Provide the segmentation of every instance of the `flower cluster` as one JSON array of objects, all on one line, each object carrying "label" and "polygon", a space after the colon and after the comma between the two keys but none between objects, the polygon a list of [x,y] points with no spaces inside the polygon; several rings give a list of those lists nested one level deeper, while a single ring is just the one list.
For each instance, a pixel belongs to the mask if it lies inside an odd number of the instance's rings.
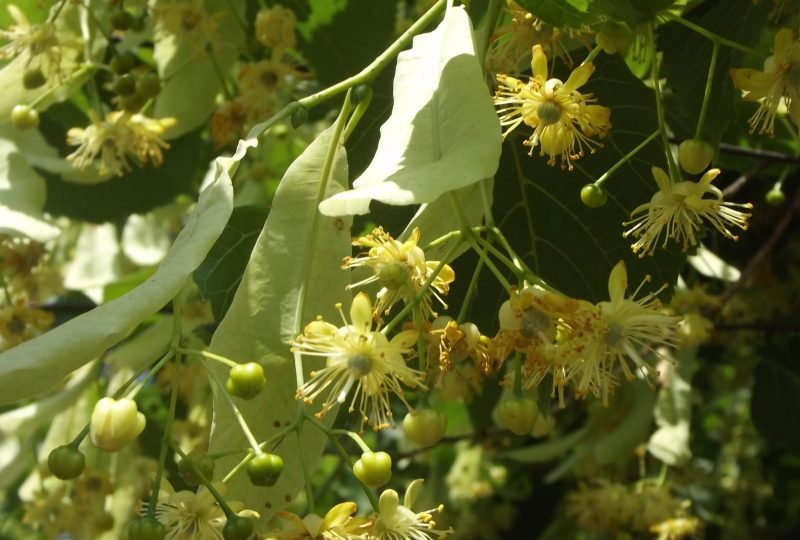
[{"label": "flower cluster", "polygon": [[91,124],[84,128],[71,128],[67,133],[67,144],[79,147],[66,158],[77,168],[84,169],[92,163],[98,161],[99,174],[103,176],[110,175],[120,176],[131,169],[129,161],[131,157],[140,167],[149,162],[158,167],[163,161],[163,150],[170,147],[161,138],[165,131],[174,126],[175,122],[173,118],[152,119],[140,114],[133,114],[123,111],[116,111],[107,114],[104,120],[94,118]]},{"label": "flower cluster", "polygon": [[567,385],[573,385],[577,398],[591,394],[607,403],[609,395],[618,383],[615,373],[618,366],[628,380],[635,379],[631,366],[651,378],[656,371],[645,358],[648,352],[655,353],[658,346],[674,344],[672,330],[679,319],[660,312],[661,305],[656,296],[663,288],[640,296],[640,292],[647,279],[628,297],[627,270],[621,260],[611,272],[609,279],[609,300],[595,304],[572,298],[534,286],[515,292],[500,308],[500,330],[491,343],[492,354],[501,362],[514,351],[524,356],[522,385],[526,388],[535,388],[548,376],[552,377],[553,393],[558,395],[560,406],[565,406],[564,390]]},{"label": "flower cluster", "polygon": [[548,76],[548,61],[540,44],[532,48],[532,75],[527,83],[504,74],[496,75],[499,86],[494,100],[497,107],[504,138],[522,123],[534,129],[524,144],[530,147],[530,156],[536,147],[540,147],[540,155],[548,155],[548,164],[555,165],[557,156],[561,161],[562,168],[573,170],[572,161],[579,159],[588,151],[594,153],[596,147],[603,146],[593,138],[604,138],[611,128],[609,108],[596,104],[592,94],[582,94],[578,89],[586,84],[594,70],[593,63],[585,63],[573,70],[566,82]]},{"label": "flower cluster", "polygon": [[56,34],[56,28],[54,24],[49,22],[38,24],[32,24],[21,10],[13,4],[9,4],[7,8],[10,16],[16,22],[6,30],[0,29],[0,40],[5,40],[9,42],[0,48],[0,60],[8,60],[24,54],[26,65],[29,69],[41,69],[44,77],[49,74],[59,74],[62,55],[62,49]]},{"label": "flower cluster", "polygon": [[720,169],[709,169],[698,182],[690,181],[673,182],[665,171],[657,167],[652,167],[652,173],[659,190],[653,195],[650,201],[635,208],[631,215],[632,219],[623,225],[631,227],[623,233],[625,237],[632,236],[637,239],[631,247],[635,253],[641,252],[640,256],[652,254],[659,243],[665,248],[669,239],[681,242],[684,251],[698,244],[697,235],[705,221],[709,223],[726,237],[735,240],[739,238],[731,231],[732,226],[745,230],[748,226],[747,222],[750,215],[735,208],[751,209],[753,205],[727,202],[723,200],[723,193],[711,183],[720,173]]}]

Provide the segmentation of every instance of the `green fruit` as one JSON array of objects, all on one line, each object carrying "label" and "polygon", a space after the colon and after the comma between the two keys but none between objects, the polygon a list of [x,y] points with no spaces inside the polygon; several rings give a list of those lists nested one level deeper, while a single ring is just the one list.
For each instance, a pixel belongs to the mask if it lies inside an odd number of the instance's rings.
[{"label": "green fruit", "polygon": [[129,73],[127,73],[118,77],[113,84],[112,89],[115,93],[121,96],[132,96],[136,91],[137,85],[137,81],[135,76]]},{"label": "green fruit", "polygon": [[786,198],[784,193],[781,189],[777,188],[773,188],[766,194],[765,199],[768,204],[772,206],[779,206],[785,203]]},{"label": "green fruit", "polygon": [[64,445],[58,447],[51,451],[48,457],[48,466],[53,475],[62,480],[71,480],[77,478],[83,471],[85,467],[85,456],[76,448],[70,445]]},{"label": "green fruit", "polygon": [[132,14],[124,10],[120,10],[111,15],[110,20],[111,25],[113,29],[120,30],[128,30],[132,25],[134,21],[134,18]]},{"label": "green fruit", "polygon": [[127,96],[120,96],[120,105],[122,109],[128,112],[133,113],[138,113],[145,104],[147,100],[145,99],[137,93]]},{"label": "green fruit", "polygon": [[111,59],[109,66],[114,73],[120,75],[130,72],[136,66],[136,58],[130,53],[123,53]]},{"label": "green fruit", "polygon": [[253,536],[255,527],[253,521],[250,519],[239,516],[232,516],[228,518],[223,530],[223,538],[226,540],[248,540]]},{"label": "green fruit", "polygon": [[580,194],[583,204],[590,208],[596,208],[601,207],[607,203],[608,196],[601,186],[593,183],[584,185]]},{"label": "green fruit", "polygon": [[35,89],[40,87],[44,85],[47,81],[47,79],[40,68],[29,68],[24,72],[23,77],[23,86],[27,89]]},{"label": "green fruit", "polygon": [[263,369],[261,365],[255,362],[250,362],[237,365],[231,369],[226,385],[229,392],[233,395],[246,400],[252,399],[260,393],[266,385],[266,381]]},{"label": "green fruit", "polygon": [[379,487],[388,483],[391,478],[392,470],[392,464],[391,457],[385,452],[364,452],[359,460],[357,460],[353,467],[353,472],[357,479],[365,485],[369,487]]},{"label": "green fruit", "polygon": [[201,484],[204,479],[209,481],[213,479],[214,468],[215,464],[214,460],[205,453],[200,451],[191,451],[179,464],[179,473],[182,479],[188,484],[194,486]]},{"label": "green fruit", "polygon": [[161,90],[161,85],[159,77],[156,73],[148,73],[137,80],[136,91],[141,97],[149,99],[158,95]]},{"label": "green fruit", "polygon": [[365,84],[358,84],[352,91],[350,97],[351,104],[356,105],[362,101],[366,100],[370,100],[372,96],[372,89],[369,85]]},{"label": "green fruit", "polygon": [[283,460],[280,456],[273,454],[261,454],[254,457],[247,466],[246,470],[252,484],[259,486],[272,486],[278,481],[284,466]]},{"label": "green fruit", "polygon": [[154,517],[141,517],[132,521],[128,527],[128,540],[163,540],[166,535],[166,527]]},{"label": "green fruit", "polygon": [[132,22],[130,27],[131,31],[136,32],[142,32],[145,28],[145,16],[141,14],[141,16],[134,18]]},{"label": "green fruit", "polygon": [[516,435],[528,435],[533,431],[539,414],[539,410],[536,401],[530,398],[519,396],[501,402],[498,407],[497,416],[499,423]]},{"label": "green fruit", "polygon": [[683,170],[690,174],[698,174],[704,171],[709,165],[714,157],[715,151],[714,147],[705,141],[697,139],[687,139],[680,143],[678,150],[678,156],[680,165]]},{"label": "green fruit", "polygon": [[27,105],[17,105],[12,109],[11,116],[11,121],[14,126],[19,129],[29,129],[37,127],[39,124],[39,112]]},{"label": "green fruit", "polygon": [[300,126],[305,123],[308,117],[308,111],[304,107],[300,107],[292,114],[291,119],[291,123],[292,127],[296,129]]},{"label": "green fruit", "polygon": [[406,436],[409,440],[420,446],[425,447],[432,446],[440,441],[446,430],[447,426],[447,417],[442,413],[433,409],[427,408],[415,411],[406,415],[403,421],[403,429]]}]

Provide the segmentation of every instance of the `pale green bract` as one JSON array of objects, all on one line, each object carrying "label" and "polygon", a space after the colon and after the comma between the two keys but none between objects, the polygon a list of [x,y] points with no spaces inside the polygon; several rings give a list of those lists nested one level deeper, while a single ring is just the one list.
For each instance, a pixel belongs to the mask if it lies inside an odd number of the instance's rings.
[{"label": "pale green bract", "polygon": [[[346,188],[348,167],[344,147],[338,146],[326,192],[318,194],[322,166],[333,132],[332,127],[321,134],[292,164],[279,184],[271,210],[230,307],[212,339],[211,351],[241,363],[257,360],[263,365],[268,385],[254,400],[237,402],[257,440],[262,441],[295,420],[297,413],[295,366],[289,343],[297,335],[296,315],[300,289],[306,274],[308,278],[299,329],[319,315],[336,323],[340,319],[334,305],[338,302],[348,305],[350,294],[345,289],[349,282],[349,273],[341,269],[342,258],[351,253],[351,219],[319,217],[315,230],[313,216],[321,199],[317,195],[329,196]],[[273,450],[283,458],[285,465],[277,484],[269,489],[253,486],[243,473],[230,482],[229,496],[258,510],[265,519],[286,505],[303,485],[302,463],[313,470],[323,451],[325,436],[311,425],[305,423],[302,433],[305,454],[301,455],[296,434],[290,434]],[[218,394],[220,388],[216,388],[215,413],[210,445],[210,453],[248,448],[248,444],[229,406]],[[244,456],[243,452],[217,460],[218,470],[230,470]],[[304,362],[305,371],[322,366],[322,361],[305,357]],[[221,381],[227,377],[227,368],[214,363],[210,368],[216,370]]]},{"label": "pale green bract", "polygon": [[501,151],[500,126],[477,59],[470,21],[463,7],[450,7],[440,25],[432,32],[415,36],[412,49],[399,54],[394,84],[394,104],[391,116],[381,128],[381,135],[376,154],[364,173],[353,182],[353,189],[329,198],[320,204],[320,212],[329,216],[367,214],[371,199],[393,205],[408,205],[432,202],[446,192],[464,187],[495,174]]},{"label": "pale green bract", "polygon": [[647,444],[647,450],[658,459],[669,466],[680,466],[686,463],[692,456],[690,445],[690,432],[692,405],[692,388],[687,377],[682,373],[680,368],[685,367],[689,362],[694,360],[694,352],[690,349],[685,349],[678,354],[683,357],[678,365],[670,364],[664,367],[665,372],[662,376],[664,384],[659,392],[654,411],[654,415],[657,428],[651,435]]}]

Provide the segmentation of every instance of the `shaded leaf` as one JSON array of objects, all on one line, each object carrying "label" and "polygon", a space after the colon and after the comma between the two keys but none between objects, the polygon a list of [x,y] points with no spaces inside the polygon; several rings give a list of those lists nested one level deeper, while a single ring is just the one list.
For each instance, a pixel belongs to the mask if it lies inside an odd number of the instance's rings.
[{"label": "shaded leaf", "polygon": [[542,20],[554,26],[561,27],[581,28],[583,26],[597,21],[597,17],[588,12],[588,3],[584,0],[519,0],[518,4]]},{"label": "shaded leaf", "polygon": [[[754,424],[764,437],[774,443],[783,445],[794,451],[800,451],[800,431],[791,427],[800,425],[800,367],[795,358],[778,358],[774,359],[762,359],[756,368],[751,405],[751,413]],[[787,351],[793,350],[787,346]]]}]

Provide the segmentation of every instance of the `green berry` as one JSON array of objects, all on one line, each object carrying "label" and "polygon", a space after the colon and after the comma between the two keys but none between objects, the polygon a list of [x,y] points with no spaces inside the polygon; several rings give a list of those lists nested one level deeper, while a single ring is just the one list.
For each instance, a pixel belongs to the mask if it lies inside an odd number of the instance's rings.
[{"label": "green berry", "polygon": [[48,457],[48,466],[53,475],[62,480],[71,480],[79,477],[85,467],[85,456],[76,448],[70,445],[64,445],[58,447],[51,451]]},{"label": "green berry", "polygon": [[140,16],[135,18],[134,18],[131,24],[130,30],[134,32],[142,32],[145,28],[145,18],[144,14]]},{"label": "green berry", "polygon": [[113,91],[120,96],[132,96],[136,91],[137,85],[137,81],[135,76],[129,73],[117,77],[112,86]]},{"label": "green berry", "polygon": [[203,478],[209,481],[213,479],[214,468],[215,464],[214,460],[205,453],[200,451],[191,451],[179,464],[179,473],[182,479],[189,485],[196,486],[202,483]]},{"label": "green berry", "polygon": [[145,104],[147,100],[145,99],[137,93],[127,96],[120,96],[119,100],[121,108],[126,111],[132,113],[138,113]]},{"label": "green berry", "polygon": [[39,124],[39,112],[27,105],[17,105],[12,109],[11,116],[12,124],[19,129],[29,129],[37,127]]},{"label": "green berry", "polygon": [[230,516],[227,521],[223,529],[223,536],[224,540],[248,540],[253,536],[255,527],[253,521],[250,519],[239,516]]},{"label": "green berry", "polygon": [[247,466],[246,471],[252,484],[259,486],[272,486],[278,481],[284,466],[283,460],[280,456],[273,454],[261,454],[254,457]]},{"label": "green berry", "polygon": [[779,188],[773,188],[766,194],[765,199],[768,204],[772,206],[779,206],[785,203],[786,198],[784,192]]},{"label": "green berry", "polygon": [[710,164],[714,156],[715,151],[713,146],[703,140],[697,139],[687,139],[680,143],[678,150],[678,157],[681,168],[689,174],[698,174],[704,171]]},{"label": "green berry", "polygon": [[590,208],[596,208],[601,207],[606,204],[608,197],[606,191],[599,185],[592,183],[583,186],[580,194],[583,204]]},{"label": "green berry", "polygon": [[533,431],[539,414],[539,410],[536,401],[530,398],[519,396],[501,402],[498,407],[497,416],[499,423],[516,435],[528,435]]},{"label": "green berry", "polygon": [[133,15],[125,10],[120,10],[111,15],[110,20],[111,25],[113,29],[125,31],[129,29],[133,25],[134,19]]},{"label": "green berry", "polygon": [[393,262],[379,269],[378,275],[378,279],[381,286],[386,287],[391,290],[395,290],[400,288],[407,284],[409,280],[409,265],[404,262]]},{"label": "green berry", "polygon": [[136,66],[136,58],[130,53],[123,53],[111,59],[109,66],[114,73],[120,75],[130,72]]},{"label": "green berry", "polygon": [[365,84],[358,84],[352,91],[350,97],[351,104],[356,105],[362,101],[366,100],[370,100],[372,96],[372,89],[369,85]]},{"label": "green berry", "polygon": [[166,529],[164,525],[154,517],[141,517],[132,521],[128,527],[128,540],[163,540],[166,536]]},{"label": "green berry", "polygon": [[392,470],[392,464],[391,457],[385,452],[364,452],[359,460],[357,460],[353,467],[353,472],[357,479],[365,485],[369,487],[379,487],[388,483],[391,478]]},{"label": "green berry", "polygon": [[410,413],[406,415],[403,421],[403,429],[406,436],[409,440],[422,447],[427,447],[432,446],[441,440],[447,428],[447,417],[442,413],[433,409],[425,408]]},{"label": "green berry", "polygon": [[23,86],[27,89],[35,89],[40,87],[44,85],[47,81],[47,79],[40,68],[29,68],[24,72],[23,77]]},{"label": "green berry", "polygon": [[252,399],[260,393],[266,385],[266,381],[263,369],[261,365],[255,362],[248,362],[231,368],[229,377],[226,386],[229,392],[233,395],[246,400]]},{"label": "green berry", "polygon": [[292,127],[296,129],[300,126],[305,123],[308,117],[308,111],[304,107],[300,107],[292,114],[291,119],[291,123]]},{"label": "green berry", "polygon": [[142,97],[148,99],[155,97],[161,92],[161,83],[157,73],[149,73],[139,78],[136,84],[136,92]]}]

